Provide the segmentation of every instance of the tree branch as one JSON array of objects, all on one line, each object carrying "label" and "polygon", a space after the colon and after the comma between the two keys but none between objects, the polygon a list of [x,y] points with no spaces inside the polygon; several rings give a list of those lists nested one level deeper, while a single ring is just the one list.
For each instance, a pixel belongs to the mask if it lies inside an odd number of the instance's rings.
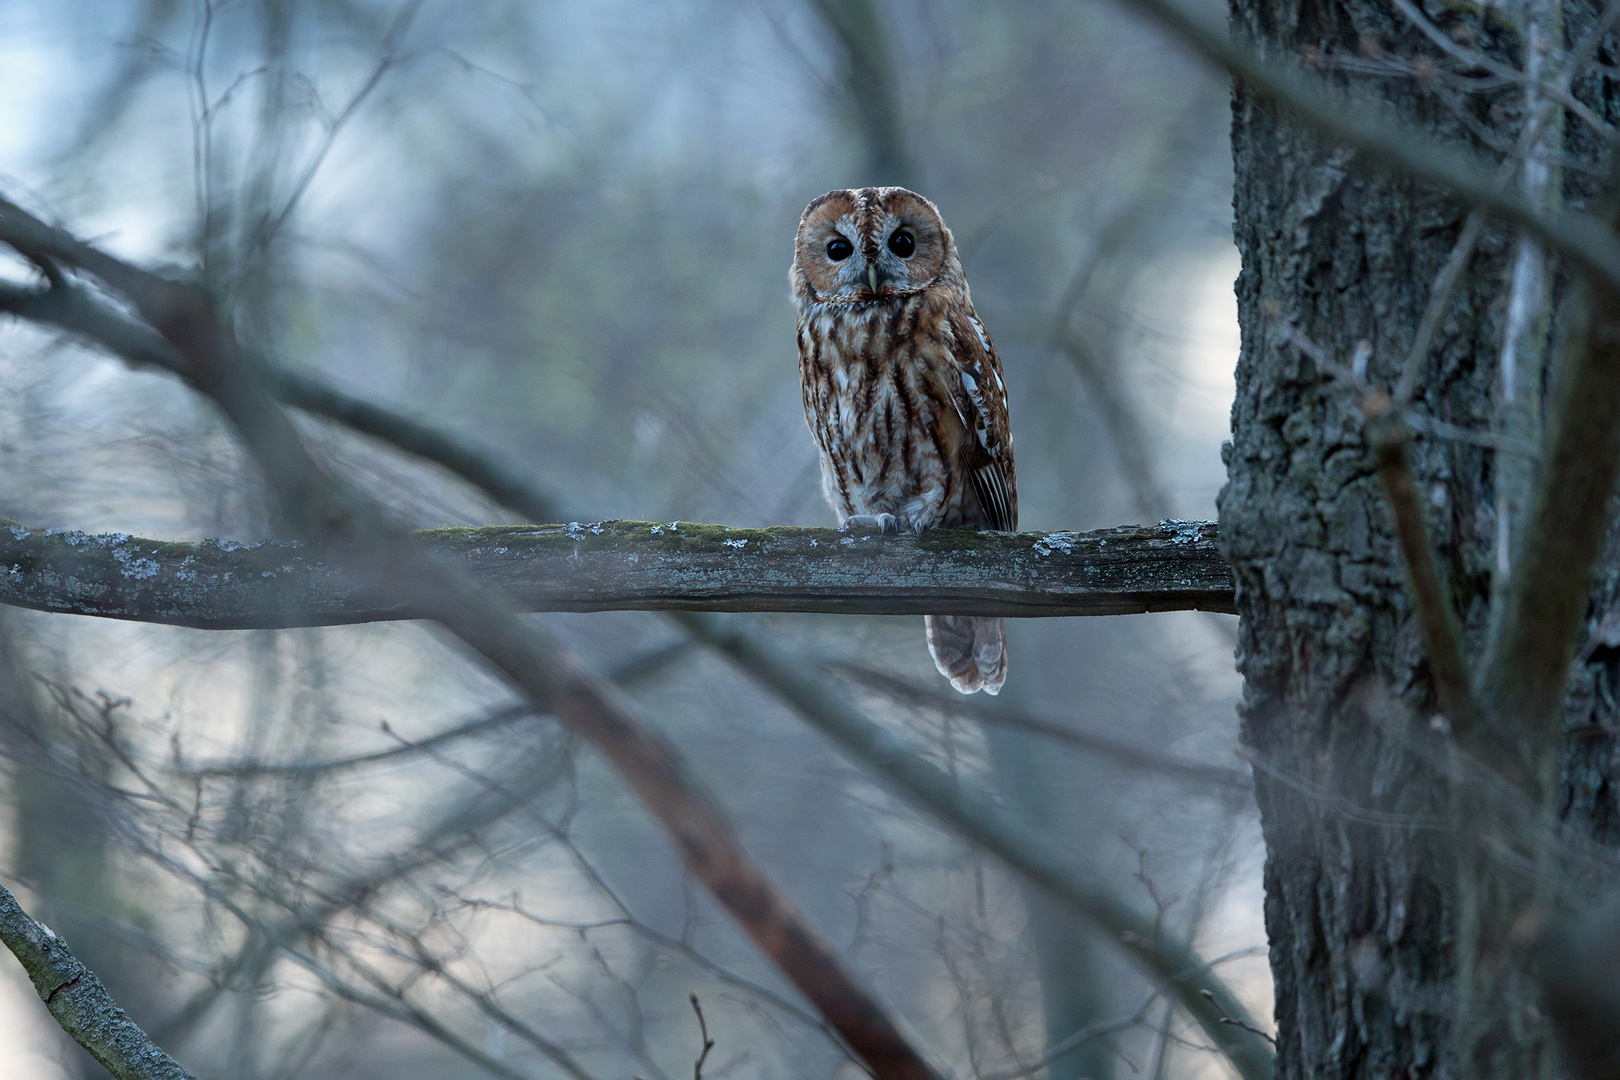
[{"label": "tree branch", "polygon": [[322,470],[272,396],[254,357],[241,351],[208,297],[199,290],[154,279],[125,294],[145,320],[185,358],[193,384],[226,414],[259,466],[289,524],[319,546],[315,562],[345,567],[358,576],[360,591],[415,617],[437,622],[479,654],[524,693],[602,753],[666,829],[693,873],[882,1080],[934,1080],[935,1072],[902,1035],[877,1000],[848,973],[836,955],[747,854],[730,823],[672,745],[634,715],[614,690],[533,624],[527,623],[447,559],[436,558],[374,505]]},{"label": "tree branch", "polygon": [[835,661],[826,666],[854,683],[910,706],[935,709],[961,716],[983,726],[1010,728],[1029,732],[1050,740],[1067,744],[1127,769],[1167,777],[1181,782],[1252,797],[1254,786],[1251,771],[1184,759],[1064,724],[1024,714],[1021,710],[998,701],[988,704],[952,691],[938,691],[865,663]]},{"label": "tree branch", "polygon": [[[935,612],[995,616],[1076,616],[1193,609],[1233,612],[1231,573],[1217,552],[1214,525],[1193,522],[1121,528],[1093,533],[997,534],[938,529],[916,537],[841,534],[831,529],[791,528],[736,530],[713,524],[612,522],[586,525],[439,529],[417,534],[438,564],[456,567],[521,611],[683,610],[905,614]],[[208,629],[335,625],[421,617],[415,601],[384,580],[323,560],[318,549],[295,542],[168,541],[23,526],[0,519],[0,605]]]},{"label": "tree branch", "polygon": [[1501,184],[1469,155],[1434,148],[1425,137],[1383,113],[1374,103],[1337,94],[1258,54],[1252,47],[1232,40],[1226,31],[1189,12],[1176,0],[1124,0],[1126,5],[1142,12],[1209,62],[1237,78],[1246,90],[1279,106],[1328,139],[1359,151],[1369,162],[1387,172],[1427,181],[1451,193],[1460,203],[1481,208],[1522,229],[1569,259],[1582,272],[1604,281],[1611,288],[1620,289],[1620,239],[1606,222],[1576,211],[1552,212],[1533,205]]},{"label": "tree branch", "polygon": [[11,892],[0,884],[0,938],[22,964],[39,995],[60,1027],[119,1080],[193,1080],[193,1076],[156,1045],[111,998],[99,978],[72,955],[65,942],[23,910]]},{"label": "tree branch", "polygon": [[1592,571],[1611,523],[1611,501],[1620,471],[1620,424],[1615,423],[1615,402],[1620,400],[1620,293],[1596,290],[1575,302],[1581,307],[1561,371],[1553,373],[1555,406],[1549,418],[1548,445],[1541,462],[1529,518],[1512,560],[1513,570],[1499,619],[1493,620],[1479,687],[1495,728],[1510,739],[1523,740],[1524,765],[1539,773],[1536,759],[1549,753],[1561,724],[1561,704],[1584,612],[1589,602]]},{"label": "tree branch", "polygon": [[[676,617],[698,637],[727,656],[781,696],[816,727],[913,804],[923,807],[949,830],[992,853],[1016,871],[1092,922],[1143,968],[1165,982],[1167,990],[1221,1050],[1244,1080],[1265,1080],[1272,1075],[1273,1049],[1254,1031],[1246,1010],[1190,946],[1161,934],[1154,921],[1134,910],[1103,884],[1080,875],[1031,838],[1028,830],[1014,821],[984,795],[962,785],[866,717],[823,681],[805,672],[758,635],[741,633],[734,622],[690,612]],[[1247,1028],[1230,1023],[1233,1019],[1251,1025]]]},{"label": "tree branch", "polygon": [[[1609,280],[1591,279],[1577,283],[1562,337],[1549,363],[1549,399],[1543,449],[1529,503],[1529,515],[1512,550],[1506,596],[1493,615],[1476,685],[1495,734],[1518,748],[1522,766],[1533,777],[1529,789],[1546,795],[1563,716],[1562,704],[1583,616],[1590,601],[1592,572],[1612,523],[1612,502],[1620,475],[1620,424],[1615,423],[1615,403],[1620,400],[1620,290]],[[1606,224],[1620,223],[1620,153],[1611,156],[1601,203]]]},{"label": "tree branch", "polygon": [[1449,590],[1439,568],[1408,456],[1409,430],[1402,413],[1382,391],[1362,396],[1361,405],[1366,417],[1363,431],[1376,460],[1385,489],[1406,569],[1409,591],[1425,643],[1425,652],[1440,709],[1463,746],[1478,747],[1483,717],[1472,688],[1472,678],[1463,644],[1462,631]]},{"label": "tree branch", "polygon": [[[408,453],[430,460],[473,484],[500,504],[534,521],[556,521],[564,515],[527,480],[501,461],[422,422],[350,395],[317,378],[270,363],[258,356],[272,391],[285,403],[306,412],[328,418],[352,430],[386,442]],[[189,366],[167,341],[149,327],[113,310],[80,288],[60,280],[47,289],[31,289],[0,283],[0,312],[56,328],[95,344],[137,367],[155,367],[190,380]],[[0,198],[0,229],[18,217],[47,228]]]},{"label": "tree branch", "polygon": [[[671,611],[671,617],[752,675],[814,726],[842,730],[854,737],[845,747],[861,757],[862,734],[874,730],[865,717],[829,692],[807,700],[795,692],[804,680],[795,663],[767,648],[744,650],[726,648],[726,642],[704,633],[707,618],[688,611]],[[1141,922],[1126,905],[1100,889],[1077,885],[1056,890],[1065,902],[1076,907],[1123,926],[1122,939],[1139,964],[1180,986],[1214,987],[1217,1002],[1233,1001],[1222,981],[1178,944],[1163,950],[1155,937],[1143,937],[1130,927]],[[903,750],[886,762],[899,791],[911,801],[934,808],[938,797],[944,798],[941,820],[992,851],[1015,869],[1037,868],[1032,876],[1039,880],[1039,867],[1053,868],[1044,856],[1030,851],[1018,833],[1001,829],[981,830],[971,813],[963,820],[964,811],[945,790],[931,784],[939,779],[925,762],[920,762],[919,790],[902,781],[906,774]],[[1238,1035],[1222,1024],[1222,1015],[1241,1015],[1235,1003],[1223,1013],[1202,996],[1186,999],[1195,1016],[1248,1080],[1271,1075],[1271,1048],[1249,1034]],[[490,467],[498,464],[462,447],[463,452],[445,460],[419,450],[511,508],[523,512],[520,504],[503,498],[498,489],[486,483],[491,469],[464,469],[461,465],[470,460]],[[1175,527],[1181,542],[1213,541],[1207,527]],[[384,422],[377,436],[404,446],[387,432],[391,424],[386,413],[376,410]],[[523,497],[533,505],[551,505],[541,494],[532,491]],[[173,369],[189,377],[188,363],[168,349],[179,366]],[[1007,836],[1013,845],[1010,850],[997,846],[996,837]],[[1230,605],[1230,575],[1226,575],[1224,604]],[[0,215],[0,239],[5,239],[3,215]],[[99,342],[124,356],[110,341]],[[1231,612],[1231,605],[1211,609]],[[999,812],[992,809],[992,823]]]}]

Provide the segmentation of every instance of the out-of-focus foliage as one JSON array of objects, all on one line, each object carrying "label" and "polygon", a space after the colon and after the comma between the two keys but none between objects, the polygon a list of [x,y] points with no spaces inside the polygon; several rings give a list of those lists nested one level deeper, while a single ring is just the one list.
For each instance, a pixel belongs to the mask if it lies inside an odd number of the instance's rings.
[{"label": "out-of-focus foliage", "polygon": [[[147,0],[143,3],[0,4],[0,169],[7,193],[132,257],[200,271],[232,306],[241,336],[364,396],[427,418],[515,461],[579,517],[828,524],[802,413],[786,275],[798,212],[812,196],[894,168],[942,208],[1007,371],[1026,527],[1086,529],[1154,514],[1212,517],[1233,354],[1225,85],[1107,6],[965,2],[421,3]],[[370,765],[248,773],[205,770],[221,762],[327,763],[417,740],[506,704],[505,692],[420,627],[213,634],[4,613],[8,869],[139,1019],[201,1076],[556,1075],[563,1057],[596,1076],[684,1074],[699,1044],[686,993],[697,990],[717,1044],[705,1076],[854,1075],[778,977],[684,876],[666,842],[602,765],[534,717]],[[679,636],[654,615],[555,618],[558,629],[626,684],[647,716],[679,743],[740,824],[747,842],[938,1061],[959,1075],[1005,1075],[1089,1022],[1144,1016],[1054,1064],[1054,1078],[1121,1068],[1187,1076],[1214,1068],[1110,950],[1021,892],[997,866],[916,818],[746,679],[700,651],[658,652]],[[252,540],[273,528],[259,491],[217,419],[178,385],[15,326],[0,338],[0,514],[35,524]],[[1049,842],[1102,869],[1127,897],[1218,954],[1260,942],[1250,809],[935,709],[869,694],[860,700],[966,781],[996,789]],[[1221,763],[1233,739],[1229,629],[1194,616],[1017,624],[1005,705]],[[330,458],[413,522],[502,521],[501,513],[443,475],[334,429],[305,424]],[[937,688],[917,620],[794,618],[767,623],[811,665],[856,658]],[[838,29],[860,8],[884,31],[858,58]],[[1224,969],[1263,1004],[1264,960],[1248,957]],[[54,1045],[20,995],[4,1022]],[[873,121],[873,88],[890,87],[892,124]],[[1061,328],[1086,350],[1054,348]]]}]

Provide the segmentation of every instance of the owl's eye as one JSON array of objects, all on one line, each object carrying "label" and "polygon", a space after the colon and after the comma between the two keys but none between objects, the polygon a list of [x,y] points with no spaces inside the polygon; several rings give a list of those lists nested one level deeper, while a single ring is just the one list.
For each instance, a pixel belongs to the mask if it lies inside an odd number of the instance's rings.
[{"label": "owl's eye", "polygon": [[850,241],[841,236],[836,236],[827,243],[826,251],[828,258],[835,262],[843,261],[852,255],[854,248]]},{"label": "owl's eye", "polygon": [[899,229],[892,234],[888,241],[888,247],[895,255],[903,259],[911,257],[915,251],[915,242],[911,233],[904,229]]}]

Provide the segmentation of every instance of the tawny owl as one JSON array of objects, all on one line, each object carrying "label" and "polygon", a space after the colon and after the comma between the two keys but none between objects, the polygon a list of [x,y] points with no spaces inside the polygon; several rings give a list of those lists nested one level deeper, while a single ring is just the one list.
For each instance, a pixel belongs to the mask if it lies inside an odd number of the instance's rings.
[{"label": "tawny owl", "polygon": [[[811,202],[800,218],[791,277],[797,312],[801,384],[807,421],[818,444],[825,493],[846,529],[854,524],[912,533],[939,526],[1015,531],[1018,517],[1012,445],[1000,359],[975,311],[951,233],[931,201],[906,189],[888,187],[832,191]],[[927,616],[927,641],[937,667],[961,693],[1000,691],[1007,665],[1003,619],[957,616]]]}]

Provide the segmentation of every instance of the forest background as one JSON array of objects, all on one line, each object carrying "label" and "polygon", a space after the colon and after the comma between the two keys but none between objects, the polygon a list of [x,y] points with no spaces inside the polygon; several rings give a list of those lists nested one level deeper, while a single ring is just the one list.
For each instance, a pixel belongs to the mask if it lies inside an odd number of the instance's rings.
[{"label": "forest background", "polygon": [[[799,209],[828,187],[900,181],[932,197],[956,233],[975,299],[1007,367],[1025,528],[1077,530],[1214,515],[1237,347],[1228,83],[1123,11],[1097,4],[855,3],[192,3],[0,7],[0,166],[6,195],[136,264],[198,267],[230,302],[240,336],[281,363],[454,433],[505,461],[576,520],[709,521],[741,526],[830,524],[802,416],[786,272]],[[851,1060],[681,866],[665,837],[606,767],[421,624],[205,632],[0,610],[0,697],[10,733],[3,862],[26,907],[59,931],[143,1026],[201,1077],[554,1075],[566,1061],[591,1075],[683,1075],[701,1047],[691,992],[716,1043],[705,1076],[851,1075]],[[962,1076],[1215,1075],[1203,1037],[1106,943],[968,844],[897,800],[768,693],[656,614],[542,616],[682,749],[756,855],[935,1061]],[[749,623],[954,776],[996,793],[1021,827],[1211,958],[1254,1016],[1270,1018],[1256,813],[1238,771],[1232,617],[1187,612],[1013,622],[1010,685],[998,702],[942,696],[914,617],[768,616]],[[262,485],[219,415],[178,381],[18,323],[0,341],[0,514],[22,523],[180,539],[257,540],[274,532]],[[339,473],[418,527],[520,520],[453,477],[327,422],[299,424]],[[14,970],[5,987],[3,1076],[91,1076]],[[1079,748],[996,723],[1043,718],[1093,738]],[[166,801],[130,784],[136,766]]]}]

